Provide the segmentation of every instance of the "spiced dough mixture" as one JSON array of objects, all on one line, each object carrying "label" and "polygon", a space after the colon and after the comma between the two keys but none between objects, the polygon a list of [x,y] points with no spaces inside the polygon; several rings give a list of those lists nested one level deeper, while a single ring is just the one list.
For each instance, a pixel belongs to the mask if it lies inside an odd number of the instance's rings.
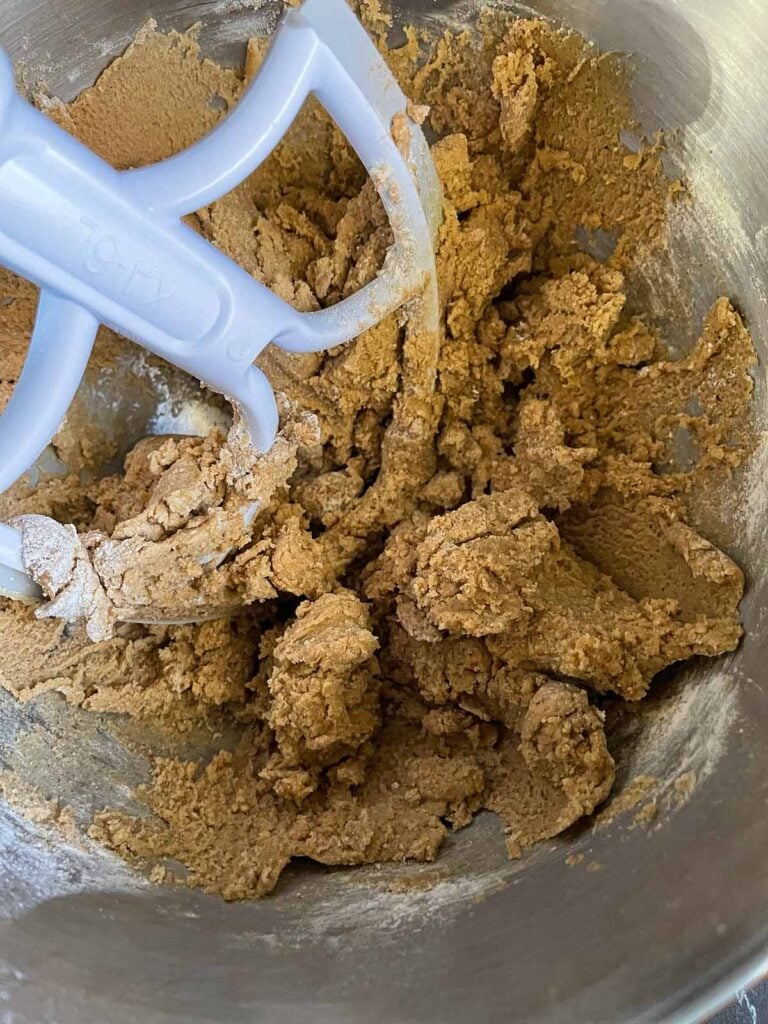
[{"label": "spiced dough mixture", "polygon": [[[255,458],[238,428],[202,439],[144,441],[127,457],[124,474],[84,485],[78,476],[3,495],[0,514],[35,513],[22,521],[31,566],[45,584],[51,600],[40,610],[1,603],[0,682],[23,701],[53,689],[90,711],[121,713],[180,733],[201,728],[238,738],[204,764],[163,757],[140,795],[152,813],[138,819],[106,807],[89,834],[157,877],[178,880],[162,866],[168,857],[186,867],[186,882],[232,899],[268,893],[294,856],[336,865],[435,858],[446,835],[485,807],[502,816],[511,855],[589,815],[610,793],[615,767],[606,743],[601,694],[638,702],[662,668],[695,655],[716,656],[738,645],[742,572],[694,528],[696,496],[721,485],[746,456],[753,347],[740,317],[726,298],[716,301],[690,354],[674,360],[650,318],[628,300],[647,260],[662,258],[667,204],[689,201],[683,186],[664,178],[657,143],[632,153],[619,139],[633,121],[622,63],[541,22],[504,18],[487,19],[476,35],[424,40],[414,32],[388,58],[413,102],[412,118],[426,118],[445,195],[438,256],[443,330],[439,337],[415,330],[402,313],[330,354],[299,356],[268,350],[260,360],[281,398],[284,425],[274,451]],[[335,303],[373,277],[390,242],[387,220],[348,145],[311,105],[273,157],[235,192],[189,219],[192,226],[302,311]],[[201,59],[194,35],[158,34],[151,25],[97,83],[69,105],[47,103],[50,115],[121,169],[156,161],[193,142],[234,103],[263,54],[263,43],[251,42],[244,74]],[[0,315],[3,401],[19,370],[36,300],[32,288],[4,274]],[[120,625],[121,615],[199,602],[238,610],[234,617],[185,627]],[[599,230],[616,239],[611,256],[601,263],[581,252],[574,238]],[[87,462],[87,440],[64,428],[58,447]],[[376,4],[363,11],[382,44],[388,27]],[[683,470],[676,459],[683,436],[695,455]],[[256,517],[245,527],[241,509],[256,503]],[[78,527],[56,531],[45,515]]]}]

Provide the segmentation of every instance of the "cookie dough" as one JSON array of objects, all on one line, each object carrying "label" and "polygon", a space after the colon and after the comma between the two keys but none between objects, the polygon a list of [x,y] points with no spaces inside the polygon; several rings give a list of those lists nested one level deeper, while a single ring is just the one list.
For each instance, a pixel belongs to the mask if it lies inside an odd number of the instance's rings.
[{"label": "cookie dough", "polygon": [[[688,355],[675,359],[633,296],[644,265],[664,253],[666,207],[686,191],[664,177],[657,145],[631,152],[620,140],[633,119],[621,61],[541,22],[497,16],[473,33],[423,39],[414,31],[388,58],[413,101],[411,116],[428,124],[445,196],[438,257],[443,331],[437,339],[395,315],[332,354],[297,356],[267,349],[260,362],[282,397],[282,431],[275,451],[257,459],[237,428],[202,439],[147,439],[129,455],[122,474],[86,484],[80,475],[2,496],[0,513],[20,516],[27,557],[50,597],[42,609],[0,604],[0,682],[23,701],[53,689],[84,709],[132,716],[182,734],[193,728],[236,737],[204,764],[165,757],[140,795],[151,813],[139,819],[106,807],[94,820],[90,834],[161,881],[180,882],[166,862],[183,864],[186,883],[235,899],[268,893],[293,857],[343,864],[434,859],[446,835],[485,807],[502,816],[512,856],[591,813],[611,790],[615,767],[605,739],[602,697],[640,701],[660,669],[698,654],[713,657],[738,645],[741,570],[694,528],[697,493],[723,485],[748,452],[753,346],[740,316],[725,297],[715,303]],[[318,108],[309,103],[287,140],[248,181],[189,220],[193,227],[298,308],[309,311],[336,302],[374,277],[390,241],[387,218],[349,147]],[[48,104],[52,116],[121,169],[157,160],[194,141],[233,103],[258,65],[264,45],[251,43],[244,73],[202,59],[194,35],[160,34],[150,25],[97,83],[69,105]],[[5,273],[0,311],[5,391],[16,375],[32,308],[32,290]],[[195,626],[137,626],[120,620],[180,603],[221,607],[230,616]],[[609,257],[598,263],[577,241],[598,231],[613,242]],[[387,22],[373,4],[362,11],[384,44]],[[682,438],[695,453],[688,466],[678,459]]]}]

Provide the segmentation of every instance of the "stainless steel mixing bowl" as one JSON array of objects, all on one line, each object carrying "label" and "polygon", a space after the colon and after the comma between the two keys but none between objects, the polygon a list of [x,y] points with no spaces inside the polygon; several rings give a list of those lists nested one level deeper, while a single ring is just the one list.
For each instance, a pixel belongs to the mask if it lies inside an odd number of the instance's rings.
[{"label": "stainless steel mixing bowl", "polygon": [[[657,773],[667,790],[666,809],[656,827],[630,829],[622,819],[598,831],[586,827],[532,851],[517,864],[505,860],[499,825],[488,815],[448,843],[437,886],[426,886],[433,868],[399,867],[353,872],[297,865],[270,900],[232,906],[192,891],[154,888],[102,852],[69,847],[0,805],[0,1023],[8,1024],[130,1024],[414,1022],[527,1022],[531,1024],[693,1021],[768,967],[768,743],[768,678],[762,633],[768,601],[761,462],[758,456],[746,479],[747,501],[729,543],[752,579],[744,610],[748,636],[737,653],[719,662],[696,665],[659,689],[655,704],[625,723],[619,784],[643,771]],[[679,311],[678,284],[692,288],[696,300],[690,317],[669,317],[669,331],[682,341],[717,294],[731,294],[746,314],[761,352],[765,350],[768,187],[768,8],[763,0],[532,0],[528,9],[569,23],[603,47],[637,54],[636,98],[645,129],[677,129],[672,162],[682,163],[693,182],[699,205],[677,225],[677,254],[672,275],[649,283],[660,314]],[[13,57],[66,99],[88,83],[151,14],[164,26],[186,27],[202,18],[205,49],[223,59],[236,60],[249,33],[264,30],[276,13],[272,0],[1,0],[0,40]],[[72,716],[54,695],[21,709],[5,694],[0,699],[0,764],[22,771],[47,794],[61,793],[84,822],[94,806],[127,800],[125,780],[147,775],[144,762],[92,716]],[[470,19],[477,4],[415,0],[400,5],[410,17]],[[698,783],[685,803],[673,781],[694,772]]]}]

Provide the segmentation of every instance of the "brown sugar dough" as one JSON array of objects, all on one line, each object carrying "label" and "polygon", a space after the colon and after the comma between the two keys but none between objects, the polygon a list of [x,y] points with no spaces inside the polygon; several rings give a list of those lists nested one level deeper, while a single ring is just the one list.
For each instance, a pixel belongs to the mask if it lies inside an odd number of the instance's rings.
[{"label": "brown sugar dough", "polygon": [[343,592],[325,594],[313,603],[306,602],[298,607],[295,620],[277,642],[272,653],[273,668],[268,677],[269,703],[267,721],[273,730],[284,764],[295,766],[316,762],[321,765],[338,763],[345,755],[353,754],[374,732],[378,724],[378,694],[377,665],[373,656],[378,647],[378,641],[369,628],[368,610],[353,593]]},{"label": "brown sugar dough", "polygon": [[[142,442],[129,456],[123,474],[85,485],[78,476],[1,496],[2,516],[35,513],[24,529],[51,529],[50,518],[78,524],[64,534],[75,572],[48,581],[50,601],[41,618],[21,605],[0,604],[0,683],[24,701],[54,689],[75,705],[163,725],[172,736],[195,728],[238,736],[204,765],[169,756],[155,762],[153,780],[139,794],[152,814],[138,819],[108,807],[96,816],[90,834],[161,881],[176,882],[164,859],[183,864],[187,883],[235,899],[267,893],[294,856],[334,865],[435,858],[448,831],[466,825],[481,807],[501,815],[512,855],[587,815],[609,794],[614,773],[596,693],[638,701],[660,669],[695,654],[714,656],[738,644],[742,571],[690,526],[689,502],[700,486],[717,487],[746,456],[753,347],[741,319],[726,298],[716,302],[691,353],[674,361],[650,320],[627,304],[640,263],[663,251],[669,187],[655,147],[629,154],[619,139],[633,119],[621,62],[541,23],[500,16],[485,19],[477,36],[448,33],[435,43],[409,29],[406,45],[386,55],[412,98],[411,118],[426,121],[438,139],[432,149],[445,193],[438,259],[443,335],[435,338],[394,315],[339,351],[300,357],[268,349],[259,361],[284,399],[278,447],[255,461],[238,434]],[[373,277],[391,238],[383,211],[348,145],[311,103],[290,135],[258,172],[227,196],[189,219],[195,228],[298,308],[310,311],[339,300]],[[160,159],[195,141],[241,93],[243,76],[201,59],[194,36],[161,35],[149,27],[91,90],[51,115],[122,169]],[[17,376],[34,306],[33,290],[6,273],[0,275],[0,384],[4,396]],[[118,622],[129,607],[149,614],[180,594],[237,610],[235,616],[194,626],[136,626]],[[617,246],[603,265],[579,252],[572,242],[578,228],[614,234]],[[89,445],[64,430],[58,442],[77,468],[88,463]],[[691,438],[698,457],[684,470],[674,459],[680,433]],[[387,34],[377,6],[362,5],[372,30]],[[264,45],[251,43],[244,77],[255,73]]]}]

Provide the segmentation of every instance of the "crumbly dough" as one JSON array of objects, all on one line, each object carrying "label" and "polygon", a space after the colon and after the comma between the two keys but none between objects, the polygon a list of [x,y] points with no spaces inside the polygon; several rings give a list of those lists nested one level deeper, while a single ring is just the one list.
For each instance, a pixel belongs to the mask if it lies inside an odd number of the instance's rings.
[{"label": "crumbly dough", "polygon": [[273,573],[272,558],[280,555],[265,544],[255,548],[251,542],[262,521],[272,521],[273,499],[297,469],[297,449],[319,443],[319,425],[312,413],[293,419],[289,411],[273,448],[262,456],[254,450],[238,420],[225,439],[216,432],[207,438],[152,438],[138,444],[127,457],[124,475],[99,482],[89,495],[97,505],[92,528],[82,534],[39,513],[18,515],[9,521],[21,531],[24,563],[50,599],[37,611],[38,617],[60,617],[71,621],[84,620],[88,637],[95,642],[111,638],[116,621],[195,618],[202,607],[208,616],[218,611],[226,614],[248,603],[278,596],[270,577]]},{"label": "crumbly dough", "polygon": [[[161,758],[141,796],[153,814],[136,819],[109,807],[96,816],[90,834],[161,881],[179,881],[165,860],[183,864],[186,882],[234,899],[268,893],[294,856],[334,865],[435,858],[446,834],[486,807],[502,816],[511,853],[563,830],[605,800],[615,776],[598,695],[639,701],[660,669],[694,655],[717,656],[740,641],[741,569],[691,527],[691,495],[720,485],[746,456],[753,344],[729,300],[717,300],[688,356],[673,360],[652,321],[627,300],[645,262],[663,251],[666,205],[685,191],[664,179],[657,145],[630,153],[619,137],[633,122],[621,62],[539,22],[496,17],[477,32],[427,41],[414,33],[388,57],[413,101],[408,114],[435,132],[434,156],[445,192],[438,260],[444,334],[437,338],[394,315],[347,346],[327,354],[296,356],[268,349],[259,361],[284,399],[279,444],[267,457],[253,456],[236,424],[227,438],[145,440],[128,456],[124,474],[87,484],[77,476],[2,496],[0,513],[20,515],[27,557],[50,597],[38,612],[6,602],[0,608],[0,682],[23,700],[54,689],[85,709],[127,714],[180,732],[203,726],[238,738],[205,764]],[[248,181],[189,220],[195,228],[297,308],[310,311],[338,301],[374,277],[391,238],[383,210],[348,145],[311,103],[285,142]],[[51,115],[121,169],[157,160],[191,143],[231,105],[257,67],[264,45],[251,43],[244,75],[201,59],[194,36],[157,33],[150,25],[125,55],[71,105],[50,104]],[[0,374],[6,392],[18,372],[35,297],[29,287],[4,273],[0,311]],[[202,604],[231,614],[197,626],[132,626],[121,619]],[[75,470],[98,457],[99,448],[64,429],[57,442]],[[616,242],[604,264],[578,250],[574,237],[600,230]],[[374,4],[364,7],[372,31],[386,36],[386,21]],[[696,453],[690,466],[677,459],[683,437]]]}]

